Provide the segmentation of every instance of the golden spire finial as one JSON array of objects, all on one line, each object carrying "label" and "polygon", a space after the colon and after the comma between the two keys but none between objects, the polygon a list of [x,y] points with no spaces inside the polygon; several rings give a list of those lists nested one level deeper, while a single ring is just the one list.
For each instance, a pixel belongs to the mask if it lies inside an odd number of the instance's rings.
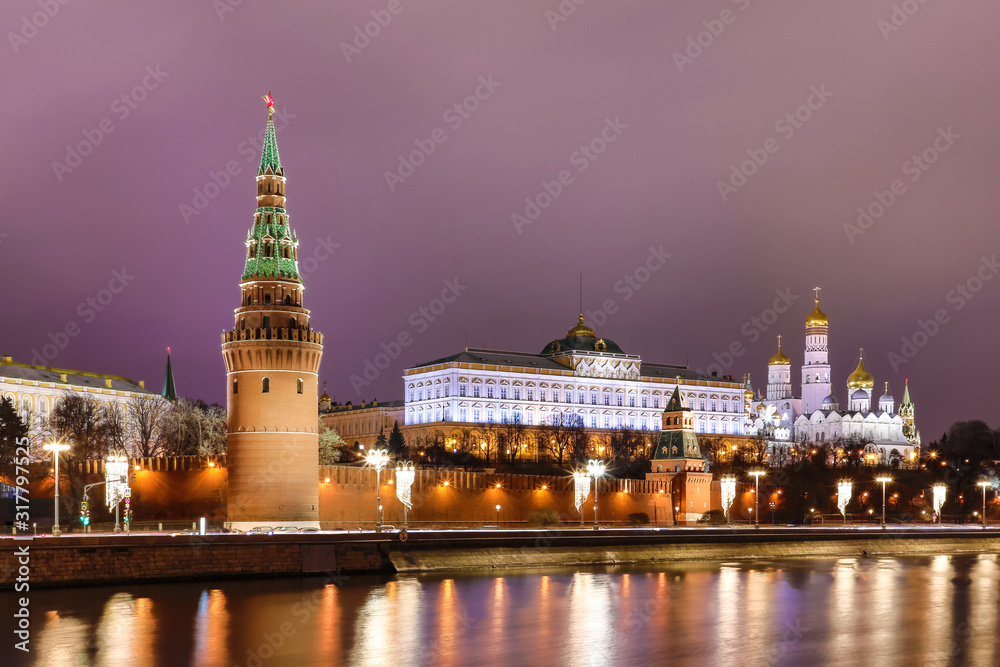
[{"label": "golden spire finial", "polygon": [[816,287],[814,288],[815,298],[815,303],[818,307],[819,296],[819,293],[821,289],[820,287]]},{"label": "golden spire finial", "polygon": [[268,119],[269,121],[273,120],[273,112],[274,102],[270,90],[267,95],[262,97],[267,104],[268,110]]},{"label": "golden spire finial", "polygon": [[780,354],[781,348],[781,338],[782,338],[781,334],[779,334],[777,335],[778,347],[778,351]]}]

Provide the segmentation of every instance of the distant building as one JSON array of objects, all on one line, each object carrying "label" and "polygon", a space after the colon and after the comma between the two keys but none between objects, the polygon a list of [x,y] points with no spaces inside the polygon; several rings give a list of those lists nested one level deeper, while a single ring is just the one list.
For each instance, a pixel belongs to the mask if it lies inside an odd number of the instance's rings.
[{"label": "distant building", "polygon": [[895,402],[885,382],[885,392],[873,407],[874,379],[865,366],[862,351],[855,369],[847,379],[847,400],[842,410],[840,400],[833,395],[828,352],[829,317],[820,309],[817,289],[814,308],[805,321],[805,351],[802,369],[801,398],[794,396],[791,381],[791,360],[781,351],[781,339],[779,335],[777,353],[768,361],[768,383],[765,397],[758,396],[752,404],[752,433],[769,433],[774,443],[823,442],[856,436],[868,441],[865,454],[875,461],[889,463],[895,460],[908,463],[918,455],[920,438],[914,422],[914,406],[910,400],[907,382],[899,412],[895,412]]},{"label": "distant building", "polygon": [[352,403],[342,404],[334,404],[325,392],[320,401],[320,419],[325,426],[336,431],[347,444],[359,450],[371,448],[381,431],[387,437],[396,423],[403,427],[404,402],[400,400],[381,402],[376,400],[369,403],[363,402],[356,405]]},{"label": "distant building", "polygon": [[522,424],[531,432],[550,424],[580,425],[598,439],[612,430],[624,428],[649,433],[650,444],[658,438],[662,413],[671,395],[678,387],[692,410],[692,427],[695,433],[742,439],[749,410],[744,384],[729,377],[699,374],[683,366],[651,363],[623,351],[615,341],[601,337],[584,324],[582,313],[577,324],[562,338],[550,341],[539,354],[470,348],[456,354],[407,369],[404,373],[404,422],[406,430],[427,440],[444,437],[446,447],[459,431],[477,430],[485,425]]},{"label": "distant building", "polygon": [[127,378],[120,376],[26,364],[14,362],[10,355],[0,358],[0,394],[14,403],[22,420],[28,427],[30,435],[36,440],[50,435],[49,426],[54,409],[68,396],[78,396],[96,401],[101,410],[112,409],[127,421],[129,400],[134,397],[156,395],[145,389],[143,380],[137,383]]}]

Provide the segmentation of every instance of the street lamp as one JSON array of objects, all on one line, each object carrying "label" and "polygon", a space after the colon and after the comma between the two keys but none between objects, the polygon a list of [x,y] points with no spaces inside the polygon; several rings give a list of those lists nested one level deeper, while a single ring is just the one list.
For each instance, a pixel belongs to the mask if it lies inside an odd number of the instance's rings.
[{"label": "street lamp", "polygon": [[408,528],[407,514],[408,510],[412,508],[411,489],[415,475],[415,468],[412,461],[408,461],[398,465],[395,472],[396,484],[396,495],[403,505],[404,509],[404,529]]},{"label": "street lamp", "polygon": [[587,462],[587,473],[594,478],[594,510],[595,514],[594,519],[594,530],[598,530],[598,480],[604,473],[607,465],[602,461],[592,459]]},{"label": "street lamp", "polygon": [[380,476],[381,470],[385,468],[389,460],[388,450],[384,449],[380,450],[373,449],[368,451],[367,458],[368,465],[376,469],[377,509],[376,532],[381,532],[382,528],[382,506],[380,496]]},{"label": "street lamp", "polygon": [[934,513],[937,521],[940,525],[941,519],[940,511],[946,499],[947,487],[944,483],[938,483],[933,486],[933,499]]},{"label": "street lamp", "polygon": [[886,527],[886,501],[885,496],[886,488],[886,484],[893,481],[891,477],[879,477],[875,480],[882,484],[882,528],[885,529]]},{"label": "street lamp", "polygon": [[727,525],[731,525],[730,514],[730,508],[736,496],[737,481],[735,477],[728,476],[720,479],[721,497],[721,503],[727,519]]},{"label": "street lamp", "polygon": [[755,528],[759,530],[759,514],[758,510],[759,488],[759,480],[761,476],[766,474],[766,471],[758,470],[748,472],[749,474],[755,478],[755,482],[754,511],[753,510],[754,516]]},{"label": "street lamp", "polygon": [[983,500],[983,528],[985,529],[987,526],[986,503],[986,494],[987,488],[991,486],[991,481],[983,481],[977,482],[977,486],[979,486],[982,488]]},{"label": "street lamp", "polygon": [[69,445],[58,442],[53,442],[43,446],[43,449],[52,451],[54,459],[55,490],[54,497],[54,523],[52,533],[53,537],[60,537],[59,506],[59,452],[70,449]]},{"label": "street lamp", "polygon": [[852,482],[847,480],[843,480],[838,483],[838,506],[846,524],[846,508],[852,496]]},{"label": "street lamp", "polygon": [[501,505],[497,504],[495,507],[497,515],[497,527],[499,530],[500,526],[500,513]]}]

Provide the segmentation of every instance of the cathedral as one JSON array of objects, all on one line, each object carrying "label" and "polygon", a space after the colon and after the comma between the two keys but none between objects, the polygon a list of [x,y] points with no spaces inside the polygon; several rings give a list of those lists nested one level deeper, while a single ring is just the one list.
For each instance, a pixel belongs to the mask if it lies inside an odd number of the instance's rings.
[{"label": "cathedral", "polygon": [[845,401],[843,407],[833,392],[828,351],[829,318],[820,308],[817,288],[814,309],[805,320],[805,351],[801,374],[801,397],[795,397],[792,391],[790,358],[782,352],[780,335],[777,353],[769,359],[766,395],[754,398],[750,432],[766,434],[776,444],[827,442],[840,438],[860,437],[865,443],[865,458],[874,463],[910,463],[919,453],[920,437],[914,423],[914,407],[910,399],[907,379],[902,400],[898,408],[886,381],[883,393],[874,405],[874,379],[865,366],[863,349],[859,354],[856,369],[847,377]]}]

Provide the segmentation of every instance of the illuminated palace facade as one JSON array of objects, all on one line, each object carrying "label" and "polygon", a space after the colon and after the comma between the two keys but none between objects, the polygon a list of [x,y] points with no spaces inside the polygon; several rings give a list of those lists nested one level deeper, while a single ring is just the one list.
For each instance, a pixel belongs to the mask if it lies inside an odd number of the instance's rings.
[{"label": "illuminated palace facade", "polygon": [[101,410],[115,410],[123,422],[128,424],[129,402],[136,398],[156,395],[146,390],[143,381],[137,383],[127,378],[119,376],[27,364],[14,362],[11,357],[5,356],[0,361],[0,396],[9,400],[14,404],[23,423],[27,426],[33,445],[37,445],[50,434],[49,424],[55,407],[68,396],[78,396],[95,401]]},{"label": "illuminated palace facade", "polygon": [[819,307],[818,289],[814,308],[805,321],[805,351],[801,374],[801,397],[793,396],[791,378],[791,360],[782,352],[780,336],[777,353],[769,359],[766,397],[759,396],[753,401],[751,433],[769,433],[775,444],[828,442],[840,438],[858,437],[865,441],[865,454],[872,462],[891,463],[895,460],[905,464],[913,461],[919,453],[920,437],[914,422],[914,406],[910,399],[907,380],[902,401],[898,406],[886,382],[883,393],[874,404],[875,380],[865,366],[863,352],[859,353],[857,365],[846,381],[847,400],[843,405],[833,393],[828,348],[829,318]]},{"label": "illuminated palace facade", "polygon": [[557,424],[581,426],[599,438],[601,432],[624,428],[650,434],[650,440],[658,438],[663,411],[677,385],[692,409],[694,429],[697,434],[743,437],[750,406],[745,386],[729,377],[701,375],[683,366],[647,363],[637,355],[625,353],[613,340],[598,337],[594,330],[584,325],[582,314],[577,325],[562,338],[549,342],[539,354],[468,348],[457,354],[409,368],[404,372],[404,418],[407,431],[443,433],[447,439],[451,430],[491,424],[521,423],[528,429]]}]

